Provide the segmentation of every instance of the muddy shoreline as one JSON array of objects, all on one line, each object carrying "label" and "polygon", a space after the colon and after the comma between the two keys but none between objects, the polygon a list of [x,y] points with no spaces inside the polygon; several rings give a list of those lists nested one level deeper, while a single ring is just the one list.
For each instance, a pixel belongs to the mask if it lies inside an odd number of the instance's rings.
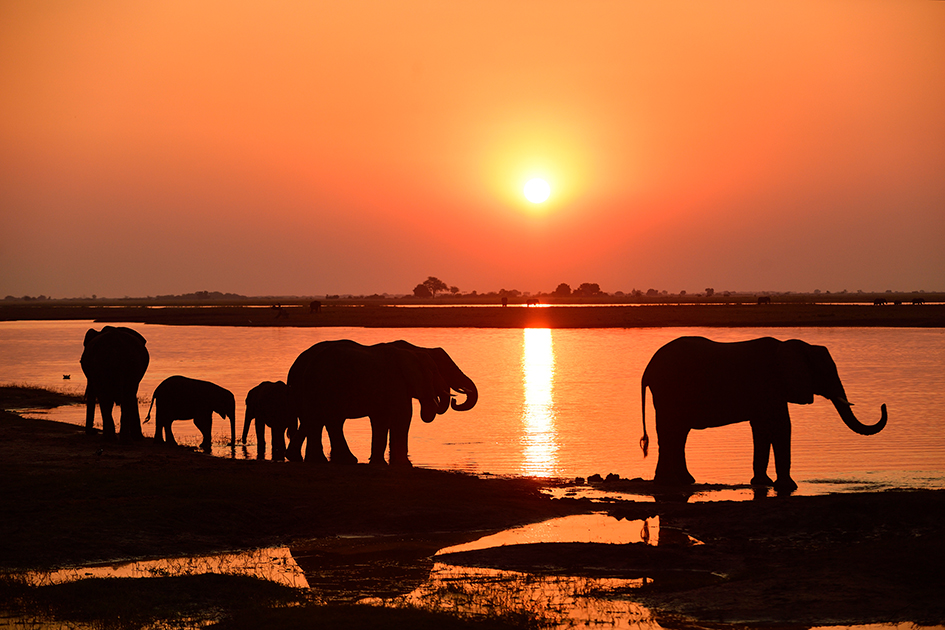
[{"label": "muddy shoreline", "polygon": [[653,578],[652,585],[626,595],[654,610],[663,627],[713,623],[788,624],[816,625],[906,621],[927,624],[945,623],[945,550],[941,522],[945,509],[945,491],[896,491],[810,497],[774,497],[751,502],[686,503],[678,500],[602,504],[576,499],[553,500],[539,491],[550,481],[516,478],[479,478],[432,469],[392,470],[362,465],[342,467],[214,458],[183,448],[162,449],[148,440],[132,444],[106,443],[72,425],[23,418],[5,411],[0,418],[0,572],[48,568],[132,558],[155,557],[282,545],[337,557],[353,556],[371,549],[412,557],[422,564],[439,548],[472,540],[492,531],[562,515],[604,510],[622,518],[637,519],[659,516],[662,527],[680,530],[705,545],[531,545],[462,554],[449,562],[541,573]]},{"label": "muddy shoreline", "polygon": [[655,327],[912,327],[945,328],[945,303],[885,305],[804,303],[766,304],[669,304],[523,307],[519,306],[406,306],[381,303],[339,304],[330,303],[313,313],[308,306],[286,305],[279,309],[268,306],[164,306],[152,305],[130,306],[0,305],[0,321],[31,320],[85,320],[175,325],[326,327],[372,327],[395,328],[424,327],[484,328],[632,328]]}]

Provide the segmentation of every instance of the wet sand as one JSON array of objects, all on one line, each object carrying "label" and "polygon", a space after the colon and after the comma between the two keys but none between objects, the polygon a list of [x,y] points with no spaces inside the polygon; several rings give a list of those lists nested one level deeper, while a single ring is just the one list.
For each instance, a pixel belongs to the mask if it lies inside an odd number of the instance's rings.
[{"label": "wet sand", "polygon": [[[772,497],[751,502],[689,503],[664,495],[656,503],[617,502],[608,506],[575,499],[553,500],[539,491],[547,482],[529,479],[480,478],[434,470],[395,470],[362,465],[342,467],[213,458],[184,448],[160,448],[149,439],[135,444],[106,443],[72,425],[25,419],[4,411],[0,417],[0,570],[7,571],[282,545],[308,550],[309,557],[379,552],[427,561],[436,550],[515,525],[563,515],[605,509],[623,518],[638,519],[659,515],[662,528],[674,528],[705,543],[699,546],[661,545],[550,544],[461,554],[453,562],[534,572],[654,578],[651,585],[627,596],[652,608],[664,628],[727,622],[816,625],[906,621],[929,624],[945,622],[945,542],[942,537],[945,491],[884,492],[810,497]],[[625,482],[646,491],[648,482]]]},{"label": "wet sand", "polygon": [[407,328],[411,327],[504,328],[548,327],[557,328],[718,327],[945,327],[945,303],[887,305],[806,303],[770,304],[672,304],[575,306],[503,307],[497,305],[435,306],[409,306],[378,302],[354,303],[326,303],[318,313],[310,312],[308,306],[285,306],[280,310],[267,306],[136,306],[0,305],[0,321],[84,319],[102,322],[121,322],[178,325]]}]

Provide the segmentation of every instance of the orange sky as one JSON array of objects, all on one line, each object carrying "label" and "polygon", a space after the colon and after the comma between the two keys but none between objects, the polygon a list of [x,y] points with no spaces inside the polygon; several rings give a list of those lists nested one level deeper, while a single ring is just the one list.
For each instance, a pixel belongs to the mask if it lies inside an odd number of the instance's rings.
[{"label": "orange sky", "polygon": [[[744,2],[508,2],[208,2],[0,3],[0,295],[139,296],[209,290],[247,294],[406,293],[431,274],[464,291],[552,291],[558,283],[598,282],[604,291],[659,290],[945,290],[945,1]],[[526,202],[521,189],[532,175],[548,179],[553,196],[539,207]]]}]

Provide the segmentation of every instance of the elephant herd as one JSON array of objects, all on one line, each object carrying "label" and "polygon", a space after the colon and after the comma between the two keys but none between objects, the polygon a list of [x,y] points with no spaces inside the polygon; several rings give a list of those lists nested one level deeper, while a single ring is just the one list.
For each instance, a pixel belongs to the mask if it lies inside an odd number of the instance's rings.
[{"label": "elephant herd", "polygon": [[[420,402],[420,419],[428,423],[451,408],[462,412],[473,408],[479,398],[476,386],[441,348],[421,348],[403,340],[366,346],[347,340],[319,342],[299,355],[289,371],[287,381],[264,381],[247,392],[242,440],[245,445],[251,423],[255,421],[258,459],[265,457],[265,427],[270,427],[273,460],[327,461],[322,448],[322,429],[328,429],[332,462],[357,463],[343,435],[344,420],[369,416],[372,430],[371,463],[383,464],[389,442],[391,464],[409,466],[407,443],[414,398]],[[116,436],[113,408],[116,403],[122,410],[120,436],[124,441],[143,438],[137,400],[138,387],[149,365],[149,355],[143,335],[129,328],[106,326],[100,331],[88,330],[80,363],[87,379],[86,398],[86,433],[92,433],[96,403],[101,410],[104,438],[113,440]],[[201,449],[210,452],[212,419],[214,412],[230,422],[230,446],[236,448],[235,396],[228,390],[208,381],[173,375],[161,382],[153,393],[146,423],[156,405],[154,440],[159,443],[176,444],[172,430],[173,421],[192,419],[202,435]],[[454,398],[453,392],[466,397],[461,403]]]},{"label": "elephant herd", "polygon": [[[723,344],[700,337],[681,337],[666,344],[652,356],[641,378],[643,434],[640,444],[646,458],[649,446],[645,415],[647,387],[652,393],[659,453],[654,482],[664,485],[687,485],[695,482],[686,465],[685,446],[689,431],[748,421],[753,439],[753,485],[774,486],[777,491],[792,492],[797,486],[791,478],[791,426],[787,403],[811,404],[816,394],[831,401],[845,424],[857,434],[874,435],[883,429],[888,419],[884,403],[878,423],[866,426],[855,418],[828,348],[796,340],[780,341],[771,337]],[[383,464],[388,445],[390,465],[410,466],[407,441],[412,414],[412,399],[419,400],[421,421],[429,422],[449,409],[468,411],[478,403],[478,388],[441,348],[422,348],[401,340],[367,346],[348,340],[319,342],[300,354],[289,370],[286,381],[265,381],[248,391],[242,437],[245,445],[251,421],[255,421],[259,459],[265,454],[265,427],[270,427],[273,460],[356,463],[343,434],[344,420],[369,416],[372,434],[370,463]],[[107,326],[100,331],[88,330],[80,363],[87,378],[86,432],[93,433],[94,405],[100,405],[105,438],[116,437],[112,409],[116,403],[122,408],[121,439],[142,438],[136,393],[150,361],[144,337],[132,329]],[[236,445],[235,398],[231,392],[210,382],[172,375],[156,387],[151,405],[157,405],[155,441],[175,444],[171,426],[174,420],[192,419],[204,437],[200,447],[209,452],[212,414],[217,413],[230,421],[232,447]],[[323,427],[328,432],[331,453],[327,459],[322,448]],[[767,476],[769,456],[774,450],[776,481]]]}]

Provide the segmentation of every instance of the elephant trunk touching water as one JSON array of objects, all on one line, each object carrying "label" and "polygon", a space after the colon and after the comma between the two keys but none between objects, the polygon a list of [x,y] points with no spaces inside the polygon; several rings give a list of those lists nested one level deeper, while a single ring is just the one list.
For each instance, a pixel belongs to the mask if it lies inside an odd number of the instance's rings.
[{"label": "elephant trunk touching water", "polygon": [[[656,411],[656,428],[660,451],[654,481],[663,484],[688,484],[694,481],[686,466],[685,446],[689,431],[748,421],[753,432],[753,485],[773,485],[779,491],[793,491],[797,486],[790,476],[791,456],[791,426],[787,403],[811,404],[815,394],[830,399],[844,423],[860,435],[875,435],[887,425],[886,405],[881,405],[881,419],[874,425],[864,425],[853,414],[834,362],[827,349],[797,340],[780,341],[771,337],[732,343],[719,343],[700,337],[682,337],[667,343],[653,355],[641,379],[644,434],[640,444],[646,457],[649,439],[646,433],[645,410],[646,388],[651,390]],[[772,483],[766,472],[772,449],[774,453],[777,481]]]},{"label": "elephant trunk touching water", "polygon": [[[287,380],[291,404],[298,415],[299,429],[292,437],[286,455],[289,460],[302,460],[302,444],[307,440],[305,461],[326,461],[321,442],[322,429],[327,428],[331,445],[331,461],[351,464],[357,460],[348,447],[343,431],[345,419],[369,417],[372,431],[371,462],[382,465],[389,441],[391,465],[408,465],[408,435],[412,413],[412,399],[419,400],[421,421],[428,422],[449,410],[468,411],[478,402],[478,391],[473,381],[461,371],[443,349],[417,347],[403,340],[367,346],[348,340],[320,342],[300,354],[290,369]],[[452,398],[451,389],[466,397],[459,403]]]}]

